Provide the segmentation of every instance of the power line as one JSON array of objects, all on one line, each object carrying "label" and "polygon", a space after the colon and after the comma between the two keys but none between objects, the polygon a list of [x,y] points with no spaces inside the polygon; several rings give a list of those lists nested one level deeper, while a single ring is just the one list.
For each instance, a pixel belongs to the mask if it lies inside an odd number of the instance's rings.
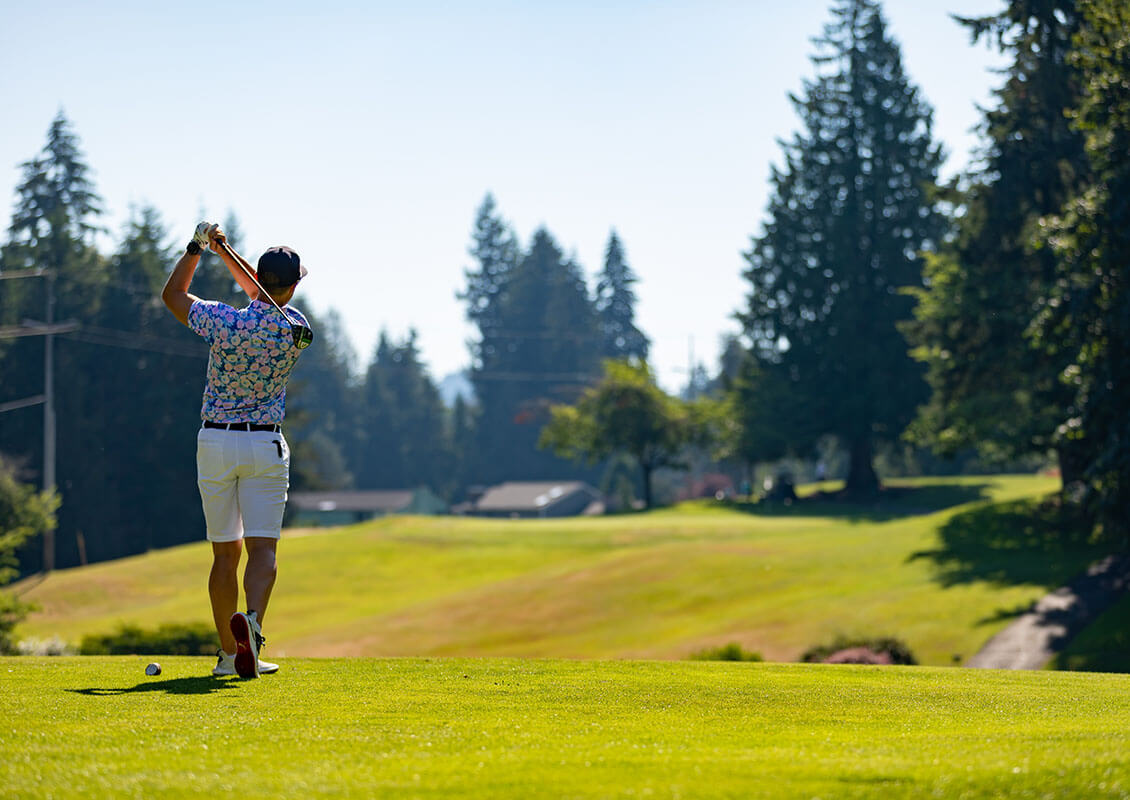
[{"label": "power line", "polygon": [[0,339],[20,338],[21,337],[70,333],[80,326],[74,321],[53,324],[31,323],[18,326],[8,326],[0,327]]},{"label": "power line", "polygon": [[197,358],[202,358],[208,356],[208,349],[200,344],[178,341],[150,335],[84,325],[79,331],[68,334],[68,338],[85,343],[170,355]]}]

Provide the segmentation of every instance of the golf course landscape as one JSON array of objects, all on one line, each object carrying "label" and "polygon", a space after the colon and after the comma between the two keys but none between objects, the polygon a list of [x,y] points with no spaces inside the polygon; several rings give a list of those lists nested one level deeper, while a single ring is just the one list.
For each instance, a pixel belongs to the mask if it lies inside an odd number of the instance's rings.
[{"label": "golf course landscape", "polygon": [[[906,642],[922,664],[948,666],[962,662],[1036,599],[1076,575],[1105,553],[1100,547],[1073,542],[1037,510],[1038,501],[1057,486],[1054,479],[1026,476],[893,481],[888,496],[874,509],[808,499],[794,506],[730,505],[704,501],[644,514],[555,520],[498,520],[444,517],[393,517],[339,529],[287,530],[280,548],[280,575],[265,628],[269,656],[427,656],[674,659],[733,641],[771,661],[795,661],[805,650],[838,637],[894,636]],[[125,623],[151,629],[163,623],[209,623],[205,583],[211,553],[206,542],[53,574],[43,583],[15,587],[40,608],[16,633],[20,638],[60,638],[76,646],[85,634],[109,634]]]},{"label": "golf course landscape", "polygon": [[[245,797],[1130,797],[1130,676],[1089,672],[1003,672],[954,668],[1041,595],[1070,579],[1104,551],[1064,536],[1039,501],[1056,486],[1052,478],[1009,476],[893,481],[877,507],[855,507],[811,495],[791,507],[700,502],[643,514],[559,521],[397,517],[337,529],[285,531],[276,599],[266,621],[267,657],[282,662],[282,671],[254,682],[212,678],[205,657],[16,657],[0,659],[0,783],[5,797],[169,797],[238,792]],[[42,608],[18,632],[23,638],[59,637],[71,643],[131,623],[148,629],[167,622],[206,622],[207,544],[201,543],[54,574],[15,587]],[[784,663],[837,636],[900,637],[925,667],[885,667]],[[1073,669],[1124,669],[1125,656],[1108,652],[1127,611],[1116,605],[1061,658]],[[733,642],[764,656],[767,664],[688,660],[695,652]],[[143,668],[159,659],[163,674],[149,678]]]}]

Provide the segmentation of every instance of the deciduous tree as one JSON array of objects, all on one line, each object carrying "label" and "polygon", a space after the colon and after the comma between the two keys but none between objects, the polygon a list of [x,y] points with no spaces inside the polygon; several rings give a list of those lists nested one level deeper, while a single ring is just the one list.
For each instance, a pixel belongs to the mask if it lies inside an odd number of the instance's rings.
[{"label": "deciduous tree", "polygon": [[596,463],[615,454],[627,454],[638,464],[643,483],[645,507],[652,506],[652,474],[660,467],[681,465],[683,451],[693,438],[691,416],[686,404],[665,394],[657,385],[646,364],[606,360],[603,378],[594,386],[586,390],[574,405],[557,404],[550,409],[550,421],[541,431],[540,445],[564,457]]}]

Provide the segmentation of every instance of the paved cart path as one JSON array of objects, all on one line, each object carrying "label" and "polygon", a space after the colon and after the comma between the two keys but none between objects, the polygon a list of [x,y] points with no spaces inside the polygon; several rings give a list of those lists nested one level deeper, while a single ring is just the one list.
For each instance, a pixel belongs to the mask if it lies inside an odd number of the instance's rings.
[{"label": "paved cart path", "polygon": [[1084,574],[1040,599],[1035,606],[993,637],[966,663],[967,667],[997,669],[1041,669],[1055,656],[1085,627],[1130,587],[1130,555],[1109,556],[1093,565]]}]

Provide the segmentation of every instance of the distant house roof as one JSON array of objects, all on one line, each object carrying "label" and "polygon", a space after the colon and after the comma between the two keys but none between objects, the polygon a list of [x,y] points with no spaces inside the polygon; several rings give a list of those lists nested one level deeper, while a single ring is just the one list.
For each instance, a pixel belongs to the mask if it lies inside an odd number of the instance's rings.
[{"label": "distant house roof", "polygon": [[506,482],[489,488],[475,504],[475,511],[480,513],[531,512],[535,513],[551,511],[553,507],[580,493],[587,495],[594,501],[599,497],[598,492],[586,483],[579,481],[557,481],[555,482]]},{"label": "distant house roof", "polygon": [[306,511],[338,511],[396,513],[410,506],[415,496],[415,490],[374,490],[370,491],[343,491],[297,492],[290,494],[289,501],[295,508]]}]

